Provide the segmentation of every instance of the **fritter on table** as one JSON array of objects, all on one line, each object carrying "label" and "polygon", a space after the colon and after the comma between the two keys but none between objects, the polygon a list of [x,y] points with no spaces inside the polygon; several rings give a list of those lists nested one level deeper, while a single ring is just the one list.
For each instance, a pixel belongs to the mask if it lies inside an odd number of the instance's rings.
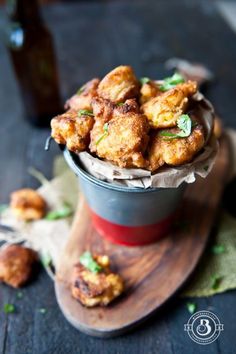
[{"label": "fritter on table", "polygon": [[180,84],[158,96],[151,99],[141,106],[141,110],[147,117],[149,121],[151,127],[156,129],[159,128],[168,128],[176,126],[176,123],[179,116],[184,113],[187,107],[190,98],[197,90],[197,82],[189,81],[184,83]]},{"label": "fritter on table", "polygon": [[36,261],[38,260],[37,253],[31,249],[13,244],[15,245],[10,245],[5,247],[0,250],[0,280],[13,287],[17,288],[22,286],[29,281],[33,273],[33,267]]},{"label": "fritter on table", "polygon": [[66,101],[65,107],[66,109],[83,110],[91,110],[91,100],[95,97],[97,96],[97,90],[100,80],[97,78],[91,80],[81,87],[76,94]]},{"label": "fritter on table", "polygon": [[129,98],[134,98],[138,96],[139,86],[140,86],[139,82],[135,76],[133,69],[129,66],[119,66],[107,74],[101,81],[98,86],[98,95],[103,98],[111,101],[115,103],[123,102]]},{"label": "fritter on table", "polygon": [[[160,131],[153,130],[151,135],[150,142],[148,149],[149,169],[153,172],[163,165],[166,164],[173,166],[178,166],[190,162],[197,153],[201,150],[205,143],[204,130],[200,124],[196,122],[193,128],[191,133],[188,137],[178,138],[169,138],[165,136],[162,136]],[[174,128],[170,129],[165,129],[165,132],[175,134],[179,132],[179,128]]]},{"label": "fritter on table", "polygon": [[[124,284],[122,278],[117,274],[111,272],[110,267],[109,260],[108,256],[92,256],[89,252],[85,252],[85,253],[82,257],[87,254],[87,256],[92,259],[87,261],[89,267],[87,267],[80,263],[76,264],[73,271],[71,282],[71,292],[73,297],[81,302],[85,306],[89,307],[93,307],[98,305],[105,306],[107,305],[122,293],[124,289]],[[93,263],[93,267],[91,268],[91,260]]]},{"label": "fritter on table", "polygon": [[146,168],[146,161],[143,155],[146,149],[149,138],[148,136],[149,126],[147,119],[143,114],[131,112],[122,113],[122,109],[113,112],[113,118],[107,122],[101,119],[97,119],[91,132],[91,136],[90,151],[94,153],[101,158],[108,160],[115,163],[121,167],[133,167]]},{"label": "fritter on table", "polygon": [[78,111],[72,109],[56,117],[51,120],[51,129],[52,127],[51,135],[57,143],[61,144],[65,144],[69,150],[76,152],[84,151],[88,147],[90,139],[90,130],[92,129],[94,122],[93,114],[88,112]]},{"label": "fritter on table", "polygon": [[42,196],[37,192],[34,190],[29,188],[25,188],[25,189],[18,190],[12,193],[10,197],[10,206],[12,211],[15,215],[18,218],[27,221],[32,220],[36,220],[40,219],[45,215],[46,209],[46,203]]}]

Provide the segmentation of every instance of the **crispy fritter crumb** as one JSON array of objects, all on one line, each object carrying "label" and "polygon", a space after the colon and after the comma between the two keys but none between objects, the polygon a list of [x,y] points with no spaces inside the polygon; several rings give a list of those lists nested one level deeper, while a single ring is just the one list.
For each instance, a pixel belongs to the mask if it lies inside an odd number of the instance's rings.
[{"label": "crispy fritter crumb", "polygon": [[0,280],[13,287],[17,288],[22,286],[27,283],[30,279],[32,275],[33,271],[33,267],[36,261],[38,260],[37,253],[31,249],[17,245],[10,245],[0,250]]},{"label": "crispy fritter crumb", "polygon": [[150,99],[158,96],[159,95],[163,94],[163,92],[159,90],[158,86],[155,82],[150,80],[150,81],[142,85],[142,86],[140,90],[140,103],[141,105],[145,103],[150,100]]},{"label": "crispy fritter crumb", "polygon": [[124,288],[124,284],[122,278],[118,274],[112,273],[109,266],[110,264],[108,256],[104,255],[103,256],[99,255],[100,256],[92,256],[96,261],[102,268],[101,272],[94,273],[85,268],[84,266],[79,263],[75,265],[72,276],[71,287],[71,292],[73,297],[81,302],[84,306],[89,307],[93,307],[99,305],[106,306],[123,292]]},{"label": "crispy fritter crumb", "polygon": [[65,144],[69,150],[76,152],[80,152],[86,150],[89,144],[89,139],[90,141],[89,135],[94,123],[94,118],[89,115],[83,115],[79,116],[78,112],[72,109],[52,119],[51,124],[52,129],[51,134],[57,143],[61,144]]},{"label": "crispy fritter crumb", "polygon": [[119,66],[110,72],[103,78],[99,84],[98,89],[98,95],[103,98],[111,101],[115,103],[124,102],[126,99],[138,97],[139,83],[134,73],[132,68],[129,66]]},{"label": "crispy fritter crumb", "polygon": [[73,95],[70,99],[67,100],[65,105],[65,109],[86,110],[91,110],[91,102],[93,98],[97,96],[97,90],[100,80],[97,78],[91,80],[84,85],[82,87],[77,94]]},{"label": "crispy fritter crumb", "polygon": [[16,191],[11,194],[10,199],[10,206],[12,211],[16,217],[22,220],[28,221],[31,220],[36,220],[41,219],[45,215],[46,209],[46,203],[42,196],[37,192],[35,190],[28,188],[24,188],[26,189],[21,189]]},{"label": "crispy fritter crumb", "polygon": [[[153,131],[150,140],[150,144],[148,148],[149,169],[153,172],[163,165],[166,164],[174,166],[182,165],[191,161],[198,151],[200,151],[204,145],[205,141],[203,127],[199,124],[193,128],[192,133],[188,137],[184,138],[176,138],[168,139],[167,137],[161,136],[159,131]],[[175,128],[170,129],[165,130],[172,133],[177,133],[179,129]]]},{"label": "crispy fritter crumb", "polygon": [[188,81],[188,82],[180,84],[158,96],[151,99],[141,106],[141,110],[147,117],[152,128],[156,129],[159,128],[168,128],[176,126],[176,123],[179,116],[185,112],[189,99],[197,90],[197,83],[192,81]]}]

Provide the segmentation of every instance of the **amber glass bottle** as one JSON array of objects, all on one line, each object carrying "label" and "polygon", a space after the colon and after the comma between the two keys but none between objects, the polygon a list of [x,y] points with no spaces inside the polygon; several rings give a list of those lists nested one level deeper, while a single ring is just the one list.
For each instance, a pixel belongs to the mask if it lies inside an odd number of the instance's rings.
[{"label": "amber glass bottle", "polygon": [[9,22],[7,32],[7,45],[13,65],[16,76],[18,80],[27,119],[36,126],[48,126],[52,117],[62,111],[59,89],[56,60],[54,52],[53,41],[50,33],[44,24],[40,15],[39,6],[36,0],[7,0],[7,11],[9,18]]}]

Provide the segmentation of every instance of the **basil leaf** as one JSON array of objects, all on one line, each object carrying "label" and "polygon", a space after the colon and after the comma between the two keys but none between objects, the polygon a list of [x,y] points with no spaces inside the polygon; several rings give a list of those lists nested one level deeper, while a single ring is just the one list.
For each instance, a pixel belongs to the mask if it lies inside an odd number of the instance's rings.
[{"label": "basil leaf", "polygon": [[66,218],[72,215],[73,211],[72,207],[67,203],[64,203],[63,207],[60,209],[53,211],[47,213],[45,217],[46,220],[51,220],[49,221],[60,219],[62,218]]},{"label": "basil leaf", "polygon": [[221,254],[225,252],[225,246],[223,245],[216,245],[212,246],[211,250],[213,254],[217,254],[215,255]]},{"label": "basil leaf", "polygon": [[78,111],[78,116],[81,117],[83,115],[92,116],[93,118],[94,115],[92,111],[90,110],[82,110],[82,109]]},{"label": "basil leaf", "polygon": [[160,132],[160,135],[166,137],[170,138],[168,139],[175,138],[181,138],[188,137],[191,133],[192,127],[192,123],[191,119],[188,114],[182,114],[177,120],[177,125],[180,130],[180,132],[175,134],[164,130]]},{"label": "basil leaf", "polygon": [[190,303],[186,303],[188,304],[186,305],[188,310],[190,314],[192,314],[196,311],[197,307],[197,305],[196,304],[191,302],[192,303],[188,302]]},{"label": "basil leaf", "polygon": [[212,275],[211,280],[212,281],[211,288],[215,290],[218,289],[219,286],[222,279],[222,277],[216,274],[214,275]]},{"label": "basil leaf", "polygon": [[108,135],[108,123],[105,123],[103,127],[104,132],[96,142],[96,145],[98,145],[104,137]]},{"label": "basil leaf", "polygon": [[93,258],[90,252],[89,251],[85,251],[80,257],[80,262],[83,266],[89,270],[94,273],[97,273],[101,271],[102,269],[102,268]]},{"label": "basil leaf", "polygon": [[142,77],[144,78],[140,78],[140,80],[139,80],[142,86],[143,85],[147,83],[151,81],[150,80],[148,77]]},{"label": "basil leaf", "polygon": [[164,81],[162,85],[159,87],[161,91],[166,91],[185,81],[181,74],[180,74],[176,72],[172,77],[168,77],[163,80]]},{"label": "basil leaf", "polygon": [[14,313],[15,311],[15,306],[11,304],[5,304],[3,308],[4,309],[4,313],[8,314],[9,313]]}]

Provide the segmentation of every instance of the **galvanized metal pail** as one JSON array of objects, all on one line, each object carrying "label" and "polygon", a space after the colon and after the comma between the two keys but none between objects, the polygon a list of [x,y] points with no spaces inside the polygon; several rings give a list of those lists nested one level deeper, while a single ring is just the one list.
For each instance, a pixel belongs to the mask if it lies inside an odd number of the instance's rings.
[{"label": "galvanized metal pail", "polygon": [[131,246],[148,244],[156,241],[169,232],[175,213],[185,188],[184,184],[177,188],[152,188],[146,189],[123,187],[102,181],[94,177],[85,171],[80,165],[78,157],[74,154],[65,149],[64,156],[69,166],[79,178],[80,187],[89,205],[94,226],[99,233],[113,242]]}]

